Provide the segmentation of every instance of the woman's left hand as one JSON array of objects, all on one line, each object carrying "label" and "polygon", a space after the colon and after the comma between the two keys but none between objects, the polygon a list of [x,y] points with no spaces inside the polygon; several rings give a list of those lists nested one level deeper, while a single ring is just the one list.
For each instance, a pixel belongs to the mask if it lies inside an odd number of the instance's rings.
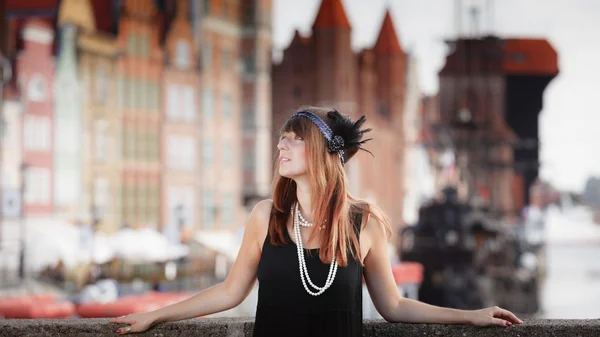
[{"label": "woman's left hand", "polygon": [[472,325],[483,326],[491,325],[510,326],[513,324],[523,324],[524,322],[518,318],[511,312],[507,310],[494,306],[495,307],[484,308],[486,309],[474,310],[469,312],[469,320]]}]

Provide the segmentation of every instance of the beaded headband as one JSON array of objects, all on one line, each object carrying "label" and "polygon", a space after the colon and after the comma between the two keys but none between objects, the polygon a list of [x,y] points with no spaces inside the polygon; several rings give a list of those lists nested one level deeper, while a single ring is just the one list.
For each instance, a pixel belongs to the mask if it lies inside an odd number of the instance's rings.
[{"label": "beaded headband", "polygon": [[319,117],[313,113],[306,111],[301,111],[293,115],[292,118],[301,117],[307,118],[313,122],[319,129],[326,139],[328,143],[328,149],[329,153],[337,153],[340,159],[343,167],[345,163],[345,142],[343,137],[339,135],[335,135],[329,126]]}]

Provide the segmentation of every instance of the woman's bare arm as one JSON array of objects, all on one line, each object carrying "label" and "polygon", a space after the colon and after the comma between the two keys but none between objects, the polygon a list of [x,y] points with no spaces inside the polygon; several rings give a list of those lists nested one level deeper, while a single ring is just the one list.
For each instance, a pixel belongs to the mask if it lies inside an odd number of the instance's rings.
[{"label": "woman's bare arm", "polygon": [[364,275],[370,296],[376,308],[385,320],[392,322],[421,323],[456,324],[491,325],[504,325],[502,326],[524,323],[512,313],[504,309],[495,307],[478,310],[461,310],[434,306],[418,301],[405,298],[401,295],[394,280],[391,268],[387,245],[387,238],[383,226],[371,216],[364,233],[369,244],[369,248],[364,263]]}]

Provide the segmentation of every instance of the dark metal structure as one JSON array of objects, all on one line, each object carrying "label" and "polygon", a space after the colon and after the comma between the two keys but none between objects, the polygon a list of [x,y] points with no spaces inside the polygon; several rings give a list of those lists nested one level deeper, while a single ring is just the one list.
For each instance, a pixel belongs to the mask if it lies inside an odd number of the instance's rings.
[{"label": "dark metal structure", "polygon": [[539,308],[538,292],[540,280],[536,256],[541,246],[529,243],[518,227],[506,227],[500,219],[484,207],[458,201],[455,188],[447,188],[442,199],[423,206],[420,210],[419,221],[415,226],[407,227],[402,231],[400,254],[402,260],[420,262],[424,267],[424,279],[419,290],[419,300],[435,305],[463,309],[477,309],[489,306],[497,305],[520,314],[535,314]]}]

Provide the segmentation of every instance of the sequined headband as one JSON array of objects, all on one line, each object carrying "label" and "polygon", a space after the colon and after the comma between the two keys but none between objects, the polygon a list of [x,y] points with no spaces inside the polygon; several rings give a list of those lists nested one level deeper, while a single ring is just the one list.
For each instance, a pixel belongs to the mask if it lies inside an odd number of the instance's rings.
[{"label": "sequined headband", "polygon": [[313,122],[319,129],[326,139],[328,143],[328,149],[329,153],[337,153],[340,159],[343,167],[345,163],[345,145],[344,138],[339,135],[334,135],[330,127],[319,117],[313,113],[306,111],[302,111],[294,114],[291,118],[302,117],[307,118]]}]

